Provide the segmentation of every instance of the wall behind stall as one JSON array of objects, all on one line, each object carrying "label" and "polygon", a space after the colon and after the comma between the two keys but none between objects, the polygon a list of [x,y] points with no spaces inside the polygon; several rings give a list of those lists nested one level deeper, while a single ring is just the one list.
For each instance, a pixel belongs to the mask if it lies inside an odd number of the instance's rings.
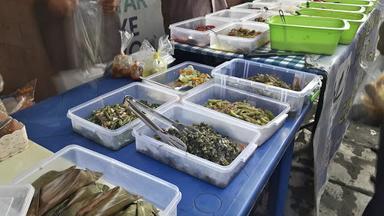
[{"label": "wall behind stall", "polygon": [[50,78],[54,72],[49,63],[42,41],[35,17],[34,4],[35,0],[0,0],[0,72],[5,82],[4,90],[1,94],[7,94],[22,86],[27,82],[37,77],[38,81],[36,92],[36,100],[39,100],[57,94]]}]

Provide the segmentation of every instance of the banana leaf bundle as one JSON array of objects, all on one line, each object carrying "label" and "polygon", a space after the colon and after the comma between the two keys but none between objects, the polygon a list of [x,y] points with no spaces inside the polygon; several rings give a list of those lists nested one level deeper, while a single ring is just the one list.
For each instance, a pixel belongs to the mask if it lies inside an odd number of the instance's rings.
[{"label": "banana leaf bundle", "polygon": [[108,216],[112,215],[131,216],[147,216],[158,215],[158,210],[151,204],[142,200],[139,196],[131,194],[119,187],[115,187],[111,189],[107,185],[96,183],[102,175],[101,173],[88,170],[77,169],[76,167],[71,167],[60,172],[56,171],[50,171],[43,175],[32,184],[35,188],[35,193],[27,215],[30,216]]}]

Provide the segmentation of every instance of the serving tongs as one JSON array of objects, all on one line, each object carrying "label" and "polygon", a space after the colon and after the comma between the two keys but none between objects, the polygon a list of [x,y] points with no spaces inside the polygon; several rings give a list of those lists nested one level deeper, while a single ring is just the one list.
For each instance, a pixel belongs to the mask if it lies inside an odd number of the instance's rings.
[{"label": "serving tongs", "polygon": [[175,136],[170,134],[164,129],[159,126],[146,116],[148,114],[152,115],[158,118],[162,119],[171,124],[172,128],[179,132],[187,130],[196,130],[196,129],[186,126],[180,123],[174,121],[168,118],[149,107],[130,96],[125,96],[123,103],[123,105],[127,106],[134,113],[151,129],[159,136],[161,140],[167,143],[172,146],[184,151],[188,150],[187,149],[187,145],[181,140]]}]

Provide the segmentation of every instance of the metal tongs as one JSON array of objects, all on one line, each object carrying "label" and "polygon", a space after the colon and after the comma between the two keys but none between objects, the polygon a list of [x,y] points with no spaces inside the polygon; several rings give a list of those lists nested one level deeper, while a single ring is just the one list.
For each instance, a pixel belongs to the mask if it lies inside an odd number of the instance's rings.
[{"label": "metal tongs", "polygon": [[181,140],[175,136],[170,134],[165,130],[156,124],[150,119],[145,114],[150,114],[156,117],[164,120],[171,124],[172,128],[180,132],[186,130],[196,130],[194,129],[174,121],[168,118],[149,107],[130,96],[125,96],[123,103],[123,105],[127,106],[134,113],[151,129],[159,136],[161,140],[167,143],[172,146],[184,151],[188,150],[187,149],[187,145]]}]

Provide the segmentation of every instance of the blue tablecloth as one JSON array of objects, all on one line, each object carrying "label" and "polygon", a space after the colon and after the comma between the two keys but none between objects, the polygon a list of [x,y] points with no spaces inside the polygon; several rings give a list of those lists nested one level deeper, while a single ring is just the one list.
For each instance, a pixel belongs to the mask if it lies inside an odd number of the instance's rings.
[{"label": "blue tablecloth", "polygon": [[[85,84],[62,94],[43,101],[28,109],[15,114],[14,117],[26,125],[30,139],[50,150],[55,152],[70,144],[76,144],[90,149],[116,159],[127,164],[159,177],[178,186],[182,194],[182,199],[178,206],[178,215],[205,215],[209,214],[222,215],[244,215],[248,213],[281,159],[292,142],[295,134],[309,109],[310,105],[305,106],[302,113],[297,119],[289,119],[279,131],[263,145],[259,147],[242,170],[225,189],[216,187],[172,168],[135,151],[135,144],[131,144],[118,151],[112,151],[89,140],[73,132],[70,121],[66,116],[68,109],[102,94],[129,83],[127,80],[122,79],[116,80],[108,78],[102,78],[89,83]],[[286,176],[283,185],[287,186],[290,164],[290,160],[284,163],[288,168],[284,171]],[[284,208],[284,202],[280,202],[279,208]],[[282,197],[284,201],[285,192]]]}]

